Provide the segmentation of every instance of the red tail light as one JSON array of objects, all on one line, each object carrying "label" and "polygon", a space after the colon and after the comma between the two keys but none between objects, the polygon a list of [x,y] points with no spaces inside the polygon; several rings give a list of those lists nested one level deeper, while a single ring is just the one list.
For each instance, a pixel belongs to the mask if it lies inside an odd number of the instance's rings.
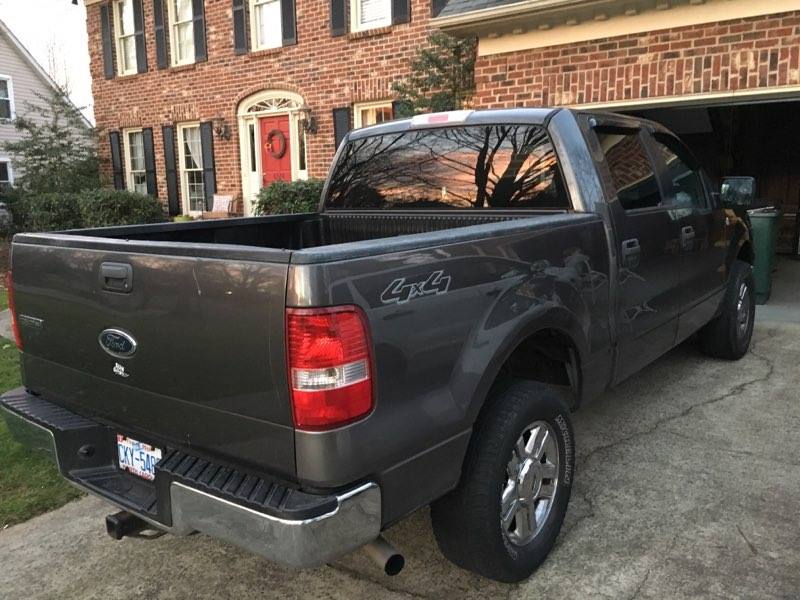
[{"label": "red tail light", "polygon": [[12,271],[9,270],[6,275],[7,296],[9,312],[10,311],[12,331],[14,336],[14,340],[19,350],[23,349],[18,323],[14,295]]},{"label": "red tail light", "polygon": [[332,308],[316,309],[287,309],[287,336],[289,379],[295,426],[300,429],[311,430],[330,429],[358,419],[369,413],[373,408],[372,369],[366,320],[361,310],[354,306]]}]

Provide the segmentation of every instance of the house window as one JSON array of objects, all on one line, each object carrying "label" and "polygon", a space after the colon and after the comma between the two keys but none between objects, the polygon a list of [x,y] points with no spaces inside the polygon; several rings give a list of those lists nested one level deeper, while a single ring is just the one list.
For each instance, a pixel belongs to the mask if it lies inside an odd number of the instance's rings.
[{"label": "house window", "polygon": [[173,66],[188,64],[195,62],[194,30],[192,0],[168,0],[168,11],[170,30],[171,57]]},{"label": "house window", "polygon": [[13,186],[13,175],[11,165],[9,161],[0,159],[0,191],[6,191]]},{"label": "house window", "polygon": [[11,79],[12,78],[0,76],[0,119],[14,119],[14,112],[13,91]]},{"label": "house window", "polygon": [[133,0],[118,0],[114,5],[116,48],[118,67],[120,75],[127,75],[137,73],[136,45]]},{"label": "house window", "polygon": [[126,164],[126,175],[127,189],[132,192],[147,194],[147,185],[144,152],[144,142],[143,135],[141,130],[129,130],[124,132],[124,137]]},{"label": "house window", "polygon": [[281,0],[250,0],[251,29],[252,49],[257,50],[278,47],[282,46],[282,25]]},{"label": "house window", "polygon": [[305,125],[306,121],[299,119],[297,121],[298,157],[298,179],[308,179],[307,166],[307,152],[306,129]]},{"label": "house window", "polygon": [[354,124],[356,128],[365,127],[389,121],[393,119],[393,109],[391,101],[383,101],[381,102],[362,104],[356,104],[354,107]]},{"label": "house window", "polygon": [[391,0],[351,0],[351,31],[355,32],[387,26],[391,25],[392,17],[391,4]]},{"label": "house window", "polygon": [[180,125],[179,128],[181,189],[184,202],[184,212],[188,214],[199,213],[205,210],[205,193],[202,163],[202,144],[199,124]]}]

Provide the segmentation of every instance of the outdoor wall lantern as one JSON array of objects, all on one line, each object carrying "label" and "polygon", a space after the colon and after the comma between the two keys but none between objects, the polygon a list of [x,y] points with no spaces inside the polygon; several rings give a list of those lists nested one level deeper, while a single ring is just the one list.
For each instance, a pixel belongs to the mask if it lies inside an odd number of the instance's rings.
[{"label": "outdoor wall lantern", "polygon": [[313,135],[317,134],[318,127],[316,119],[311,113],[310,107],[304,104],[299,110],[300,116],[300,121],[304,131]]},{"label": "outdoor wall lantern", "polygon": [[219,115],[214,118],[213,124],[213,129],[218,138],[222,140],[230,140],[231,136],[230,128],[222,116]]}]

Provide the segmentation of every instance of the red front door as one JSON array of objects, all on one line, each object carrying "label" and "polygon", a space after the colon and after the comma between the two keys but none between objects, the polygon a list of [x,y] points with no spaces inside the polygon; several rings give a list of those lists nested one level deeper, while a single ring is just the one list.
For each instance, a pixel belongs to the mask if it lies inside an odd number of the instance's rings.
[{"label": "red front door", "polygon": [[262,173],[262,183],[264,187],[275,181],[291,181],[291,161],[289,119],[288,115],[273,117],[265,117],[260,119],[261,159]]}]

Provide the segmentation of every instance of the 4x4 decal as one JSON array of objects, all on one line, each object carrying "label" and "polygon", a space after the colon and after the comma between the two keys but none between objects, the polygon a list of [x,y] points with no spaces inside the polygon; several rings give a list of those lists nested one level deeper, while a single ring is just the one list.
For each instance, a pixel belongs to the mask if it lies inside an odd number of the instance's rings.
[{"label": "4x4 decal", "polygon": [[403,304],[417,297],[432,295],[441,295],[447,293],[452,277],[445,275],[442,270],[431,273],[425,280],[416,282],[406,283],[406,278],[395,279],[383,292],[380,298],[382,303],[387,304],[397,303],[398,304]]}]

